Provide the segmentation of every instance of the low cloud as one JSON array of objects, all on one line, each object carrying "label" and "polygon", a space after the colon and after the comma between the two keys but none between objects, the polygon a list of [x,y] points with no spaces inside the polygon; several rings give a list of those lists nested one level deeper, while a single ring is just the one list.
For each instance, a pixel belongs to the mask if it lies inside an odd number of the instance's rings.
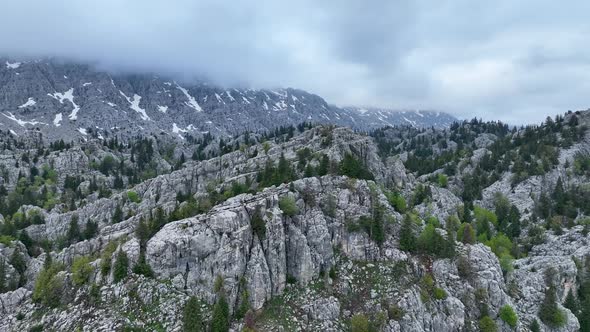
[{"label": "low cloud", "polygon": [[588,1],[570,1],[566,6],[554,1],[514,1],[476,2],[464,0],[431,2],[426,0],[368,1],[335,0],[321,1],[212,1],[105,0],[97,2],[67,0],[21,0],[5,3],[0,14],[0,53],[12,57],[54,56],[96,63],[111,70],[160,72],[187,80],[203,78],[225,85],[246,85],[254,87],[291,86],[317,93],[336,105],[359,105],[409,109],[417,108],[443,110],[464,118],[476,116],[486,119],[498,119],[516,124],[541,121],[549,114],[590,107],[590,52],[587,46],[587,37],[590,33],[590,21],[585,17],[590,10]]}]

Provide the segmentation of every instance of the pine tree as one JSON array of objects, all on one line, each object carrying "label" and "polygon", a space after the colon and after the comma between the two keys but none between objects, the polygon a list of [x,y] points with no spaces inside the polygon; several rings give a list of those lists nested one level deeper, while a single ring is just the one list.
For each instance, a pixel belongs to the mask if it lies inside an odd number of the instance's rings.
[{"label": "pine tree", "polygon": [[6,282],[7,278],[6,274],[6,266],[4,260],[5,259],[0,258],[0,293],[4,293],[7,288]]},{"label": "pine tree", "polygon": [[317,172],[319,176],[323,176],[328,174],[330,165],[330,161],[329,157],[325,154],[323,154],[319,164],[318,167]]},{"label": "pine tree", "polygon": [[211,327],[210,332],[229,332],[229,307],[224,293],[220,294],[218,299],[214,306],[212,316],[211,323]]},{"label": "pine tree", "polygon": [[507,233],[510,237],[512,239],[518,238],[520,236],[521,232],[520,213],[517,207],[513,205],[512,206],[510,210],[508,218],[510,222],[510,225]]},{"label": "pine tree", "polygon": [[80,229],[78,223],[78,217],[75,213],[71,218],[68,231],[67,234],[67,238],[69,243],[72,244],[80,240],[81,236]]},{"label": "pine tree", "polygon": [[400,231],[400,235],[399,246],[401,250],[413,252],[416,248],[416,240],[417,242],[416,236],[414,232],[414,227],[412,219],[409,215],[406,214],[403,221]]},{"label": "pine tree", "polygon": [[123,221],[123,212],[120,205],[117,205],[113,214],[112,221],[114,223],[118,223],[122,221]]},{"label": "pine tree", "polygon": [[183,312],[183,332],[198,332],[203,331],[203,326],[200,303],[196,297],[191,296],[185,305]]},{"label": "pine tree", "polygon": [[574,295],[572,290],[570,290],[567,295],[564,302],[563,306],[571,311],[574,315],[578,316],[580,307],[579,306],[578,301]]},{"label": "pine tree", "polygon": [[543,323],[551,327],[556,328],[563,326],[567,321],[567,317],[564,312],[560,310],[557,303],[557,299],[555,287],[552,284],[547,290],[539,311],[539,317]]},{"label": "pine tree", "polygon": [[98,223],[91,220],[89,220],[86,225],[84,232],[84,239],[88,240],[93,238],[98,232]]},{"label": "pine tree", "polygon": [[114,278],[114,282],[117,283],[126,278],[128,274],[129,261],[128,260],[127,254],[122,250],[120,250],[117,255],[116,260],[114,266],[113,276]]}]

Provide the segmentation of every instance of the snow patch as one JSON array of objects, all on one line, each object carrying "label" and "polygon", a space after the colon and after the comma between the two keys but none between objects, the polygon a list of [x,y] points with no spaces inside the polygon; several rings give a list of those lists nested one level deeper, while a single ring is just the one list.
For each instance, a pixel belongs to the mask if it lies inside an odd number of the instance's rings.
[{"label": "snow patch", "polygon": [[127,96],[121,91],[119,91],[122,96],[130,103],[130,108],[140,114],[140,117],[145,121],[151,120],[144,109],[142,109],[139,105],[142,97],[136,94],[134,94],[133,99],[132,99]]},{"label": "snow patch", "polygon": [[182,91],[189,101],[184,103],[186,104],[186,105],[194,109],[199,112],[200,112],[204,111],[202,109],[193,96],[190,95],[186,89],[177,84],[177,88]]},{"label": "snow patch", "polygon": [[225,103],[219,94],[215,93],[216,98],[219,103],[221,103],[225,104]]},{"label": "snow patch", "polygon": [[77,114],[80,109],[80,108],[74,101],[74,88],[72,88],[67,91],[63,93],[60,93],[56,92],[53,94],[49,94],[47,95],[57,100],[62,104],[63,104],[64,100],[68,100],[73,105],[74,109],[73,109],[68,117],[71,120],[76,120],[77,118]]},{"label": "snow patch", "polygon": [[177,123],[173,123],[173,125],[172,132],[176,134],[182,139],[184,139],[184,138],[181,133],[187,133],[187,130],[179,128],[176,124]]},{"label": "snow patch", "polygon": [[31,97],[29,97],[27,102],[17,107],[20,108],[25,108],[30,106],[34,106],[36,103],[36,101]]},{"label": "snow patch", "polygon": [[168,109],[168,106],[165,106],[157,105],[158,110],[163,113],[166,113]]},{"label": "snow patch", "polygon": [[57,115],[56,113],[54,120],[53,119],[53,124],[57,127],[59,127],[61,125],[62,117],[63,119],[62,113],[58,113]]},{"label": "snow patch", "polygon": [[12,135],[17,136],[18,136],[16,132],[13,130],[11,129],[9,130]]},{"label": "snow patch", "polygon": [[229,91],[226,91],[226,95],[229,97],[232,102],[236,101],[235,100],[235,98],[231,95]]},{"label": "snow patch", "polygon": [[15,117],[11,112],[7,112],[8,114],[2,113],[5,117],[16,122],[19,125],[23,127],[28,124],[29,125],[34,125],[41,124],[46,125],[45,123],[33,120],[31,121],[27,121],[21,120]]},{"label": "snow patch", "polygon": [[87,130],[84,128],[79,128],[78,131],[79,132],[83,135],[86,135],[84,136],[88,135]]},{"label": "snow patch", "polygon": [[10,69],[16,69],[20,67],[22,63],[21,62],[17,62],[11,63],[7,61],[5,63],[7,68]]},{"label": "snow patch", "polygon": [[87,83],[83,83],[84,88],[85,87],[93,84],[91,83],[93,82],[85,82]]},{"label": "snow patch", "polygon": [[117,105],[113,103],[109,102],[106,103],[111,107],[116,107]]}]

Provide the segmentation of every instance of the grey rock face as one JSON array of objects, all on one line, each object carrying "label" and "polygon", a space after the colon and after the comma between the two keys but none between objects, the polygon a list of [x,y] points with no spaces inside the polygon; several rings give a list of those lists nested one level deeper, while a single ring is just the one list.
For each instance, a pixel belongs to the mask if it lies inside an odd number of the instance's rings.
[{"label": "grey rock face", "polygon": [[401,112],[377,110],[364,112],[356,109],[340,108],[330,105],[320,97],[297,89],[258,90],[246,89],[228,89],[200,83],[190,85],[149,75],[117,75],[97,70],[88,65],[62,62],[54,60],[41,60],[29,62],[22,62],[18,68],[0,66],[0,121],[5,129],[19,136],[25,135],[26,130],[40,130],[48,139],[81,140],[105,137],[109,134],[131,137],[140,132],[146,134],[162,134],[183,139],[189,134],[198,136],[207,131],[217,135],[237,134],[247,130],[255,131],[273,129],[281,126],[296,125],[305,121],[349,126],[361,130],[367,130],[390,125],[410,125],[418,127],[446,127],[455,120],[452,116],[438,112]]}]

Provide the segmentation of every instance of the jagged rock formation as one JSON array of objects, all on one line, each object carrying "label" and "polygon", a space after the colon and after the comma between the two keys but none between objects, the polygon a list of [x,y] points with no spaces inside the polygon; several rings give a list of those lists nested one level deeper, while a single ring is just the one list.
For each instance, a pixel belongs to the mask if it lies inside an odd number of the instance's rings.
[{"label": "jagged rock formation", "polygon": [[[566,308],[566,296],[583,288],[583,281],[590,268],[586,207],[567,195],[571,189],[584,196],[589,174],[582,164],[590,145],[584,126],[589,124],[589,113],[568,114],[552,132],[557,137],[549,153],[546,169],[541,166],[546,155],[535,151],[523,168],[540,174],[519,174],[520,150],[527,150],[529,142],[518,138],[533,134],[474,122],[457,125],[445,131],[433,129],[392,128],[367,136],[342,127],[319,126],[270,138],[264,143],[262,137],[236,137],[234,151],[215,150],[220,155],[180,162],[198,143],[152,139],[154,172],[143,171],[144,179],[125,169],[139,170],[145,145],[100,144],[93,140],[63,149],[38,153],[44,138],[23,142],[4,135],[3,165],[4,203],[31,187],[38,193],[51,186],[53,204],[26,204],[2,218],[0,261],[5,283],[0,283],[0,330],[14,331],[27,329],[105,331],[132,329],[181,331],[183,324],[182,311],[191,296],[198,298],[203,323],[215,321],[214,311],[221,298],[227,299],[233,332],[249,327],[261,331],[349,331],[354,322],[381,331],[478,331],[485,317],[503,331],[526,331],[537,320],[542,331],[576,331],[582,328],[581,314]],[[567,319],[553,330],[540,313],[550,288],[556,292],[555,306]],[[546,217],[540,194],[546,193],[565,206],[551,205]],[[514,156],[497,148],[503,138],[515,145]],[[414,236],[414,248],[408,248],[408,228]],[[498,166],[488,168],[489,156],[494,154]],[[506,316],[508,307],[518,318],[512,323]],[[13,222],[17,230],[9,234],[5,227]],[[556,272],[550,284],[546,277],[553,268]],[[502,214],[501,204],[507,204],[509,213]],[[472,235],[465,231],[466,224],[475,229]],[[75,174],[83,177],[72,185]],[[572,131],[572,143],[565,140]],[[121,177],[122,187],[114,184]]]}]

